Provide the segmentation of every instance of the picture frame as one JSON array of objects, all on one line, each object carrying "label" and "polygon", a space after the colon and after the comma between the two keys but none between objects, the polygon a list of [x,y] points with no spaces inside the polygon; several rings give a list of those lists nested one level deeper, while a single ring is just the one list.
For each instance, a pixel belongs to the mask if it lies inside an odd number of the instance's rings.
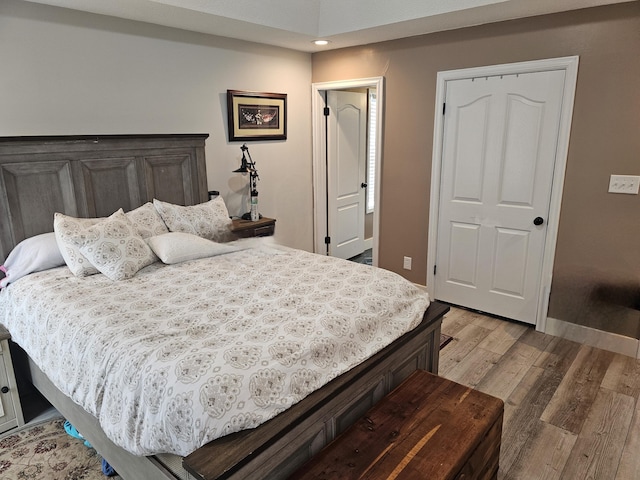
[{"label": "picture frame", "polygon": [[287,94],[242,91],[238,90],[227,90],[227,105],[229,141],[276,140],[287,140]]}]

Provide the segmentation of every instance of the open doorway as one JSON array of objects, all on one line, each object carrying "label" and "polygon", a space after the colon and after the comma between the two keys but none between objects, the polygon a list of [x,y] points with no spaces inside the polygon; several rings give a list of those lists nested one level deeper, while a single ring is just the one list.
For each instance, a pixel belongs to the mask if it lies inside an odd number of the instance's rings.
[{"label": "open doorway", "polygon": [[[335,136],[329,132],[330,125],[325,114],[325,108],[333,92],[361,92],[366,99],[368,120],[366,124],[366,150],[365,167],[359,178],[358,183],[362,200],[360,206],[348,213],[348,207],[343,210],[352,216],[345,215],[342,220],[343,225],[352,226],[356,231],[356,223],[363,222],[364,234],[364,241],[362,249],[371,259],[371,264],[377,265],[379,221],[380,175],[381,169],[383,97],[383,77],[318,83],[312,84],[313,150],[314,215],[314,252],[338,256],[343,256],[336,247],[340,236],[339,228],[337,224],[338,216],[334,195],[337,190],[335,171],[335,166],[330,166],[328,153],[335,149]],[[356,236],[348,232],[344,238],[350,239]],[[351,184],[356,179],[354,171]],[[348,126],[347,131],[356,129]]]}]

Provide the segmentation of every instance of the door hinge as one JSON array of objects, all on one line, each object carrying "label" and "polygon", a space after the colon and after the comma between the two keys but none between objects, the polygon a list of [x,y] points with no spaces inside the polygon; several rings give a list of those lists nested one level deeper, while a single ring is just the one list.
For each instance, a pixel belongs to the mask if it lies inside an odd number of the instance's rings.
[{"label": "door hinge", "polygon": [[329,116],[330,112],[330,111],[329,107],[324,107],[324,111],[323,109],[324,116]]},{"label": "door hinge", "polygon": [[329,236],[326,236],[324,240],[325,244],[329,245],[331,242],[331,240]]},{"label": "door hinge", "polygon": [[442,114],[445,115],[446,107],[446,103],[443,103],[443,105]]},{"label": "door hinge", "polygon": [[436,275],[437,267],[438,266],[434,265],[433,272],[434,275]]}]

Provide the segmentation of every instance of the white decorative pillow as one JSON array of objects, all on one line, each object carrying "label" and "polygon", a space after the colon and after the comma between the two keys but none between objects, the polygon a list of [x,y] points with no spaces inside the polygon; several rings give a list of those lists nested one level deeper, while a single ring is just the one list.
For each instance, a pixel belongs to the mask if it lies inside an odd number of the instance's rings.
[{"label": "white decorative pillow", "polygon": [[231,222],[224,200],[219,196],[212,200],[201,204],[189,206],[182,206],[160,201],[155,198],[153,202],[155,207],[170,231],[175,232],[190,233],[211,240],[219,242],[225,242],[232,239],[230,228]]},{"label": "white decorative pillow", "polygon": [[177,232],[168,233],[148,238],[146,241],[153,251],[160,259],[164,264],[173,264],[191,260],[219,255],[240,250],[240,248],[214,242],[192,234]]},{"label": "white decorative pillow", "polygon": [[65,262],[73,274],[77,276],[86,276],[100,273],[85,257],[80,251],[77,239],[78,235],[85,229],[93,225],[102,220],[101,218],[78,218],[69,216],[59,213],[54,213],[54,227],[55,237],[60,251]]},{"label": "white decorative pillow", "polygon": [[112,280],[124,280],[132,277],[142,268],[156,261],[154,254],[139,234],[134,226],[128,219],[123,210],[119,209],[114,214],[80,233],[77,239],[81,253],[102,273]]},{"label": "white decorative pillow", "polygon": [[163,234],[169,231],[167,227],[156,209],[151,202],[148,202],[143,205],[133,210],[125,213],[127,217],[137,230],[140,236],[144,239],[154,236]]},{"label": "white decorative pillow", "polygon": [[21,242],[13,249],[0,269],[5,272],[6,276],[0,280],[0,289],[28,274],[53,268],[64,265],[65,261],[57,244],[54,232],[50,232],[34,236],[26,239]]}]

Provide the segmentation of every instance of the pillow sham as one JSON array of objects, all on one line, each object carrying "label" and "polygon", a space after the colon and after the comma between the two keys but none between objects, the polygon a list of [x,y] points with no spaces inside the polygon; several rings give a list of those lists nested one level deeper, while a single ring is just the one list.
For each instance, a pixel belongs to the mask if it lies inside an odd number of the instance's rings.
[{"label": "pillow sham", "polygon": [[85,229],[94,225],[104,219],[102,218],[78,218],[55,212],[54,217],[54,228],[55,236],[59,249],[64,260],[71,271],[75,276],[87,276],[100,273],[79,250],[79,244],[77,240],[78,235]]},{"label": "pillow sham", "polygon": [[169,230],[173,232],[190,233],[217,242],[227,242],[233,238],[230,230],[231,222],[226,206],[222,197],[219,196],[205,203],[189,206],[182,206],[164,202],[154,199],[153,203]]},{"label": "pillow sham", "polygon": [[214,256],[241,250],[239,248],[224,244],[217,243],[192,234],[180,232],[170,232],[165,234],[147,238],[147,243],[164,264],[174,264],[196,259]]},{"label": "pillow sham", "polygon": [[65,261],[57,244],[54,231],[34,236],[21,241],[10,253],[6,259],[4,265],[0,266],[0,270],[4,271],[6,276],[0,280],[0,289],[28,274],[53,268],[64,265]]},{"label": "pillow sham", "polygon": [[154,236],[163,234],[169,231],[167,227],[156,209],[151,202],[148,202],[143,205],[126,213],[127,218],[129,219],[136,229],[139,235],[144,239]]},{"label": "pillow sham", "polygon": [[138,233],[136,228],[127,217],[121,208],[109,217],[79,233],[76,237],[80,251],[99,271],[112,280],[124,280],[132,277],[142,268],[156,261],[156,257],[149,247]]}]

